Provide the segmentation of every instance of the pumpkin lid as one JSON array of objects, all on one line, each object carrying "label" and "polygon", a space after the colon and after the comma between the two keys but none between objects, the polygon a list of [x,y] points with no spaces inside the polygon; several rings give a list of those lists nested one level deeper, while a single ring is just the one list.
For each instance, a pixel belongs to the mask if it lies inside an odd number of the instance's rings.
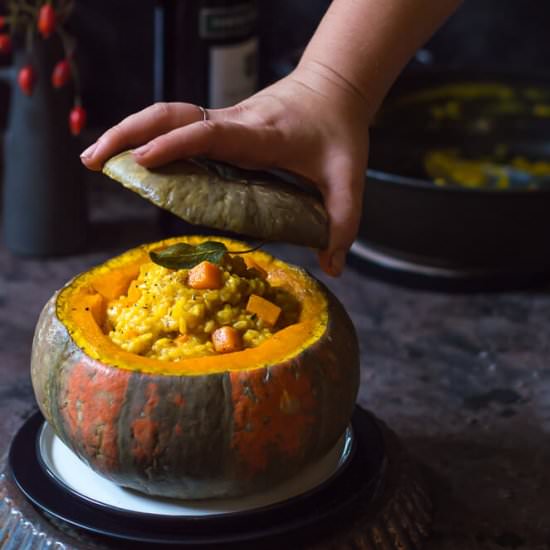
[{"label": "pumpkin lid", "polygon": [[130,152],[126,151],[108,160],[103,169],[104,173],[149,201],[190,223],[227,231],[266,241],[280,241],[318,248],[326,248],[328,241],[328,217],[319,195],[300,185],[296,180],[282,179],[281,174],[245,170],[211,160],[195,159],[177,161],[155,169],[148,169],[138,164]]}]

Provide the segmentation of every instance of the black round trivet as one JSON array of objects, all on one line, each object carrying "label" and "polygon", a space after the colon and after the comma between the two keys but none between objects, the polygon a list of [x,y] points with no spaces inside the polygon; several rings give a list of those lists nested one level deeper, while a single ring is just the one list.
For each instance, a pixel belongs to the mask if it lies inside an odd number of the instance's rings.
[{"label": "black round trivet", "polygon": [[307,493],[282,503],[255,510],[214,516],[181,517],[152,515],[118,510],[82,499],[78,494],[68,492],[41,467],[38,456],[37,439],[44,420],[39,413],[27,420],[15,437],[10,448],[8,477],[4,477],[4,488],[0,478],[0,497],[18,488],[37,509],[53,521],[55,525],[71,532],[64,544],[77,544],[70,538],[79,537],[77,548],[82,549],[86,541],[108,548],[159,548],[163,547],[230,548],[279,548],[283,543],[289,548],[356,548],[368,550],[405,549],[419,548],[430,522],[430,503],[395,436],[369,413],[357,406],[352,419],[356,449],[347,466],[336,477]]}]

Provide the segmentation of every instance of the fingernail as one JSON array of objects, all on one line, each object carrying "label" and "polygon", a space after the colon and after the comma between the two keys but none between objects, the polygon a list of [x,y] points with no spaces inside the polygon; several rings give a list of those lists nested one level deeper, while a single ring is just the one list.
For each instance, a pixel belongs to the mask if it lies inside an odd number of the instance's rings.
[{"label": "fingernail", "polygon": [[150,149],[151,148],[149,144],[146,144],[134,150],[131,153],[137,156],[142,156],[146,154]]},{"label": "fingernail", "polygon": [[95,142],[87,148],[80,154],[80,158],[88,158],[92,156],[97,146],[97,142]]},{"label": "fingernail", "polygon": [[332,255],[330,261],[330,268],[334,276],[340,275],[343,270],[345,263],[346,259],[347,251],[343,249],[337,249]]}]

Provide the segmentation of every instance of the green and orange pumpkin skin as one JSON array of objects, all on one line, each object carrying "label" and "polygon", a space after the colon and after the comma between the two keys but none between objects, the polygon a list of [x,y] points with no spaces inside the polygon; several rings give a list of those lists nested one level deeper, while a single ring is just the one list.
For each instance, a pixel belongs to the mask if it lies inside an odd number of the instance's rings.
[{"label": "green and orange pumpkin skin", "polygon": [[[73,279],[44,306],[34,337],[31,370],[33,386],[40,409],[60,439],[96,472],[120,485],[153,495],[189,499],[233,497],[263,491],[298,474],[302,469],[327,453],[336,443],[350,421],[357,393],[359,380],[359,355],[356,335],[351,321],[339,301],[324,286],[300,269],[284,263],[261,251],[252,252],[254,261],[269,273],[270,281],[285,285],[304,305],[299,323],[280,330],[259,347],[229,354],[197,358],[171,363],[138,356],[119,349],[102,333],[88,306],[89,298],[107,287],[120,294],[136,274],[139,264],[147,260],[148,253],[182,240],[195,243],[207,238],[184,237],[147,245],[130,251]],[[230,250],[244,250],[246,244],[222,239]]]}]

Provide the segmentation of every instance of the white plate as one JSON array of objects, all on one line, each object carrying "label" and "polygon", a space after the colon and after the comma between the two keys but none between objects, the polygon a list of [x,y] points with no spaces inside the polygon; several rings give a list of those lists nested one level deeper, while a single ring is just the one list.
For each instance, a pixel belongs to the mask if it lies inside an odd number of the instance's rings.
[{"label": "white plate", "polygon": [[268,491],[245,497],[228,499],[194,500],[179,500],[154,497],[121,487],[97,474],[74,454],[55,434],[50,425],[45,422],[39,436],[39,450],[42,460],[50,474],[60,483],[85,498],[106,506],[132,512],[169,516],[204,516],[248,511],[282,502],[310,491],[331,478],[344,466],[350,457],[353,445],[353,434],[349,426],[333,449],[324,457],[304,470],[300,474]]}]

